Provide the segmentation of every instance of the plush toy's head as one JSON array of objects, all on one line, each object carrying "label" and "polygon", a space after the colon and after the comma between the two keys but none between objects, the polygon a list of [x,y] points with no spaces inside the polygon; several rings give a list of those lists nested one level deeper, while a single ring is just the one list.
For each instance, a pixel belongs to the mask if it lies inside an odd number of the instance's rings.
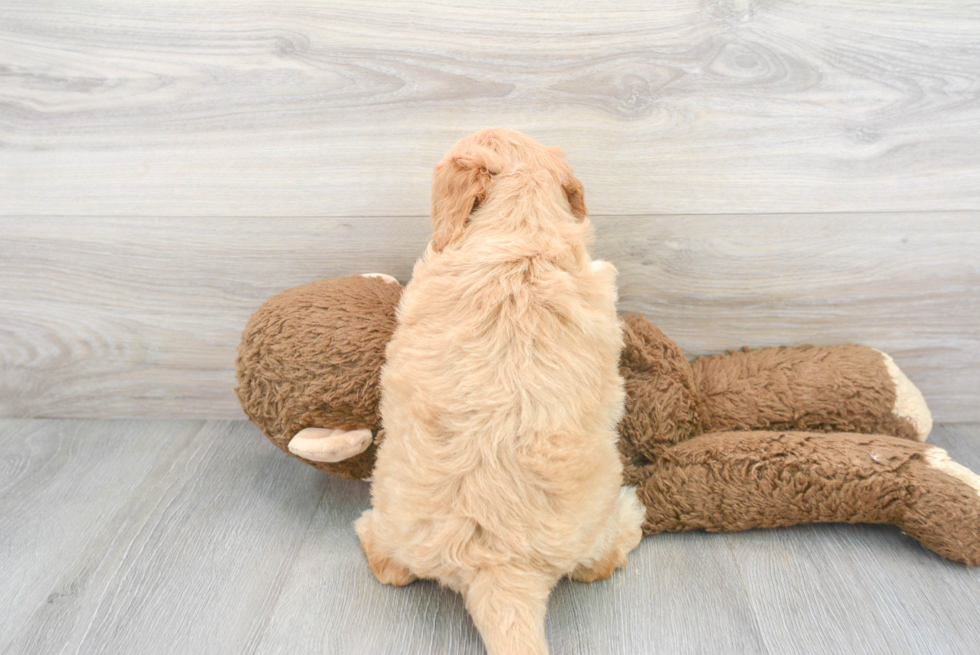
[{"label": "plush toy's head", "polygon": [[[402,290],[398,283],[375,277],[352,276],[324,280],[290,289],[268,300],[253,314],[244,331],[236,363],[238,386],[236,393],[247,416],[279,448],[289,453],[289,442],[301,429],[315,427],[378,431],[380,427],[379,404],[380,396],[379,381],[385,348],[395,328],[395,312]],[[373,444],[359,455],[337,462],[303,460],[321,470],[351,479],[361,479],[371,476],[377,447]]]}]

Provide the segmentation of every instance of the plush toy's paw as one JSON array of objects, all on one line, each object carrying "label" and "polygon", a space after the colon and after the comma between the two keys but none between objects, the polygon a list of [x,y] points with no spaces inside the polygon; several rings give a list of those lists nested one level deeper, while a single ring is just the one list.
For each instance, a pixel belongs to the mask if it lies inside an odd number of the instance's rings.
[{"label": "plush toy's paw", "polygon": [[972,566],[980,566],[980,477],[969,469],[951,460],[945,451],[933,446],[925,446],[921,462],[925,466],[916,466],[920,462],[912,462],[905,474],[915,484],[908,496],[908,506],[901,521],[897,523],[902,530],[917,539],[925,546],[945,557]]},{"label": "plush toy's paw", "polygon": [[980,498],[980,475],[978,475],[966,467],[952,460],[949,456],[946,451],[937,447],[930,447],[925,454],[925,460],[928,465],[964,483],[973,489]]},{"label": "plush toy's paw", "polygon": [[362,277],[379,278],[385,281],[385,282],[398,284],[397,279],[392,276],[386,274],[378,273],[372,273],[370,274],[362,274]]},{"label": "plush toy's paw", "polygon": [[307,460],[318,462],[338,462],[348,459],[365,451],[371,444],[373,437],[370,429],[363,429],[351,431],[325,428],[306,428],[297,433],[289,442],[288,449],[291,453]]},{"label": "plush toy's paw", "polygon": [[931,413],[921,392],[908,378],[895,363],[892,357],[881,351],[877,351],[882,355],[887,371],[895,385],[896,393],[896,401],[891,413],[907,420],[915,427],[916,436],[919,441],[925,441],[931,431],[933,423]]}]

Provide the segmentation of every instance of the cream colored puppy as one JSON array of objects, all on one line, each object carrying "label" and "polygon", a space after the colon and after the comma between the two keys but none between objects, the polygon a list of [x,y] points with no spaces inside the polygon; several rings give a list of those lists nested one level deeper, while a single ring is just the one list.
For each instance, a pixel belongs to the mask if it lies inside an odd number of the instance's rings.
[{"label": "cream colored puppy", "polygon": [[566,574],[581,582],[608,578],[640,540],[643,510],[631,488],[622,490],[616,428],[623,410],[624,390],[617,366],[622,342],[616,311],[615,268],[608,263],[590,260],[586,247],[592,236],[581,187],[558,149],[545,147],[521,133],[493,128],[470,135],[454,146],[435,170],[432,200],[433,241],[417,264],[398,308],[399,324],[387,348],[382,378],[382,416],[387,435],[378,452],[372,496],[373,506],[355,524],[371,569],[382,583],[405,585],[418,577],[435,579],[461,593],[490,654],[547,653],[544,619],[550,589]]}]

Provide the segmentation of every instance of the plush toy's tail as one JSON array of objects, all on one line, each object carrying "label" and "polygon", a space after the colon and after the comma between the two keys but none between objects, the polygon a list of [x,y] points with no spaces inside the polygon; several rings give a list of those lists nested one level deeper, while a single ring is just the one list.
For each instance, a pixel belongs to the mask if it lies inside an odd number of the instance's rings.
[{"label": "plush toy's tail", "polygon": [[839,433],[719,432],[692,439],[665,450],[650,464],[631,471],[647,513],[643,529],[648,533],[701,529],[720,532],[820,522],[878,523],[895,525],[941,556],[970,565],[980,565],[980,476],[951,461],[943,449],[893,437]]}]

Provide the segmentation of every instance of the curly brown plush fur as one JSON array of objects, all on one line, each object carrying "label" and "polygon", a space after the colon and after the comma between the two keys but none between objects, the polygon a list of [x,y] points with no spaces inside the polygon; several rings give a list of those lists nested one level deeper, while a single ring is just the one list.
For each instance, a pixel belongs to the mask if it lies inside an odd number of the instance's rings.
[{"label": "curly brown plush fur", "polygon": [[[380,372],[384,359],[384,349],[395,328],[395,310],[403,288],[376,278],[353,276],[312,283],[287,290],[264,303],[250,319],[244,331],[236,363],[238,382],[236,393],[248,416],[274,444],[289,454],[288,443],[298,431],[306,427],[330,427],[352,430],[363,428],[379,430]],[[364,452],[343,462],[333,463],[305,461],[318,469],[349,479],[362,479],[370,476],[374,466],[376,445],[372,445]]]},{"label": "curly brown plush fur", "polygon": [[644,465],[664,448],[707,432],[746,430],[801,430],[827,432],[879,433],[912,440],[919,436],[910,420],[891,413],[896,403],[896,389],[878,351],[858,344],[820,347],[805,346],[733,351],[688,363],[678,345],[640,315],[623,316],[625,345],[619,365],[627,387],[626,412],[620,426],[622,454],[634,465]]},{"label": "curly brown plush fur", "polygon": [[703,393],[708,421],[707,431],[757,429],[760,425],[777,430],[838,431],[887,434],[909,439],[918,439],[916,427],[908,419],[890,413],[896,402],[896,389],[882,363],[882,353],[864,346],[848,344],[831,347],[814,347],[810,346],[771,348],[753,351],[747,349],[695,360],[693,370],[697,386]]},{"label": "curly brown plush fur", "polygon": [[779,527],[804,523],[831,522],[893,524],[944,557],[972,565],[980,565],[980,491],[976,476],[949,461],[944,450],[921,443],[878,435],[755,431],[751,432],[716,432],[692,439],[665,450],[645,467],[633,469],[629,482],[638,485],[638,496],[648,510],[643,530],[648,533],[702,529],[713,532],[731,532],[763,527]]},{"label": "curly brown plush fur", "polygon": [[[688,362],[677,344],[641,316],[623,316],[624,344],[619,367],[626,385],[626,411],[618,432],[627,481],[640,485],[639,496],[647,508],[646,533],[695,529],[730,531],[824,521],[893,523],[945,557],[980,566],[980,477],[947,459],[942,451],[913,441],[925,438],[931,424],[923,401],[917,423],[899,412],[899,390],[886,355],[865,346],[798,347],[735,351]],[[303,427],[376,430],[375,444],[359,455],[338,463],[306,462],[345,478],[365,478],[373,468],[375,447],[383,437],[378,416],[378,375],[395,322],[394,312],[402,287],[371,278],[354,277],[325,280],[286,291],[263,305],[246,327],[238,360],[239,397],[246,413],[280,449],[287,451],[290,438]]]}]

